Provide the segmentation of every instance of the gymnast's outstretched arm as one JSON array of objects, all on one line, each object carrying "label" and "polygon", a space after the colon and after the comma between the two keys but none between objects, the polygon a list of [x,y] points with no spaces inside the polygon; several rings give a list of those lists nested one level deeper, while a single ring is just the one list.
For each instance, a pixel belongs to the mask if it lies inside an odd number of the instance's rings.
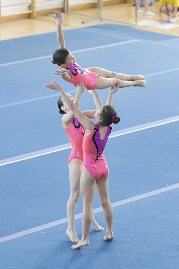
[{"label": "gymnast's outstretched arm", "polygon": [[109,89],[109,93],[108,98],[106,102],[106,105],[112,105],[112,99],[113,95],[117,90],[118,92],[119,85],[116,87],[110,87]]},{"label": "gymnast's outstretched arm", "polygon": [[64,101],[72,112],[73,112],[75,116],[79,121],[87,130],[90,134],[93,131],[95,124],[88,118],[77,108],[75,104],[65,93],[62,89],[57,83],[53,81],[54,82],[45,84],[45,86],[51,89],[53,89],[57,91],[62,97]]},{"label": "gymnast's outstretched arm", "polygon": [[61,25],[62,25],[62,21],[63,21],[62,15],[60,11],[57,12],[56,10],[53,16],[55,18],[57,27],[57,40],[59,44],[59,48],[65,48],[65,42],[63,33]]}]

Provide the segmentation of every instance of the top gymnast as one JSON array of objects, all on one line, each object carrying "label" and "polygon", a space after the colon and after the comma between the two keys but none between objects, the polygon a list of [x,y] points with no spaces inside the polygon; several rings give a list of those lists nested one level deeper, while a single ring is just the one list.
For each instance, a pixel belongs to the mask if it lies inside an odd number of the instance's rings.
[{"label": "top gymnast", "polygon": [[55,50],[53,54],[53,58],[52,63],[58,65],[58,69],[55,73],[56,75],[60,75],[63,79],[71,83],[75,86],[80,83],[84,84],[87,90],[102,89],[115,86],[116,88],[119,84],[120,89],[121,88],[132,86],[136,86],[145,87],[147,83],[144,77],[140,75],[128,75],[120,73],[116,73],[112,71],[109,71],[105,69],[97,67],[83,68],[75,62],[75,58],[69,50],[65,48],[65,42],[61,25],[63,20],[60,12],[55,11],[53,17],[55,18],[57,27],[57,38],[59,45],[59,49]]}]

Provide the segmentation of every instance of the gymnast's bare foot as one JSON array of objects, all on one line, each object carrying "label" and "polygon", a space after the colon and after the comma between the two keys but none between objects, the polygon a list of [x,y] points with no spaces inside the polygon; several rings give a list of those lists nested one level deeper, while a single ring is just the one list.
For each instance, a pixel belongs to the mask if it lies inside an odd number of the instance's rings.
[{"label": "gymnast's bare foot", "polygon": [[146,87],[147,85],[147,84],[146,80],[138,80],[134,81],[137,83],[133,86]]},{"label": "gymnast's bare foot", "polygon": [[92,223],[90,224],[98,231],[104,231],[104,228],[98,225],[98,223],[93,219]]},{"label": "gymnast's bare foot", "polygon": [[71,241],[71,242],[76,243],[80,242],[80,241],[75,231],[70,230],[68,227],[66,232],[69,237]]},{"label": "gymnast's bare foot", "polygon": [[145,77],[141,75],[137,75],[136,77],[135,75],[135,80],[145,80]]},{"label": "gymnast's bare foot", "polygon": [[113,239],[114,237],[114,236],[113,232],[107,232],[106,230],[106,236],[103,237],[104,240],[109,241]]},{"label": "gymnast's bare foot", "polygon": [[71,249],[72,248],[73,249],[78,249],[84,246],[88,246],[89,245],[89,241],[87,240],[83,240],[82,242],[82,240],[76,245],[72,245]]}]

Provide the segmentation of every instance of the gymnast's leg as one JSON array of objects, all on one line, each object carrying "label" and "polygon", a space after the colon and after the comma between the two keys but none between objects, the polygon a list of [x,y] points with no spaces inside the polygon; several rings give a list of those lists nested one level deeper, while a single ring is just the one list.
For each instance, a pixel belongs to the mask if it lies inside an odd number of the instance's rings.
[{"label": "gymnast's leg", "polygon": [[112,72],[114,71],[109,71],[105,69],[97,67],[91,67],[88,69],[90,69],[96,72],[99,76],[107,78],[115,78],[121,80],[130,81],[141,80],[145,80],[144,76],[140,75],[128,75],[120,73]]},{"label": "gymnast's leg", "polygon": [[104,89],[110,87],[114,87],[112,86],[117,87],[119,84],[119,88],[123,88],[133,86],[145,87],[147,84],[148,83],[144,80],[137,80],[129,81],[121,80],[114,78],[112,78],[100,77],[100,75],[96,83],[94,88],[97,89]]}]

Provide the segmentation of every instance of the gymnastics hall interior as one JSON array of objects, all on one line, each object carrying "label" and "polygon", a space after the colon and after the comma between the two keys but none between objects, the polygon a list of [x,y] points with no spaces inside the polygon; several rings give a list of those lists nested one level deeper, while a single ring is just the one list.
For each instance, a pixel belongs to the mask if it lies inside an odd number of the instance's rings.
[{"label": "gymnastics hall interior", "polygon": [[[43,17],[4,22],[0,26],[1,39],[0,44],[0,78],[1,83],[0,98],[0,236],[0,269],[48,269],[73,268],[154,269],[177,269],[179,264],[178,245],[179,210],[178,206],[179,144],[179,95],[178,86],[179,64],[178,60],[179,50],[179,35],[177,26],[170,29],[163,29],[147,26],[134,26],[102,20],[102,21],[82,24],[83,16],[71,14],[64,14],[63,28],[66,46],[73,54],[77,62],[83,67],[96,66],[126,74],[140,74],[145,76],[148,85],[144,88],[138,87],[119,88],[113,98],[113,103],[122,121],[114,126],[104,151],[109,167],[109,194],[114,213],[113,228],[115,238],[111,241],[102,240],[106,232],[96,232],[91,226],[89,246],[75,250],[71,249],[72,244],[66,234],[67,225],[66,206],[70,191],[67,162],[71,149],[68,138],[63,128],[57,106],[58,93],[45,87],[46,83],[54,81],[58,82],[64,91],[75,96],[76,91],[75,87],[54,74],[56,68],[51,62],[53,51],[58,48],[55,21],[53,17]],[[117,20],[120,13],[123,21],[134,21],[135,6],[130,3],[104,7],[104,16],[110,15]],[[97,193],[95,193],[94,206],[94,217],[102,227],[106,227],[103,213]],[[75,222],[77,235],[81,239],[82,229],[82,196],[77,203]],[[86,89],[81,97],[80,110],[95,109],[92,97]],[[97,91],[103,103],[107,101],[108,89]],[[158,1],[149,9],[157,14],[146,20],[157,20]],[[98,10],[90,9],[82,12],[96,16]],[[147,19],[143,14],[138,17],[138,21]]]}]

